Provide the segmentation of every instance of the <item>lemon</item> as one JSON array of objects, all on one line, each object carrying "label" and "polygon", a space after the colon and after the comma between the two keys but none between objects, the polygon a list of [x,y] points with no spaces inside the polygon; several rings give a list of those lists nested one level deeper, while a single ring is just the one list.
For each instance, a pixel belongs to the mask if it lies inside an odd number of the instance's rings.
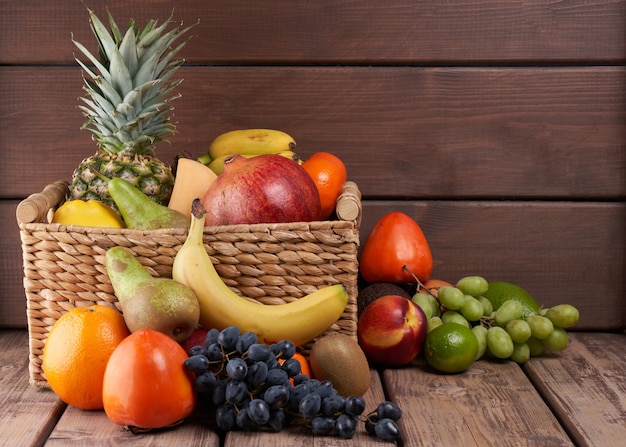
[{"label": "lemon", "polygon": [[457,323],[449,322],[451,323],[444,323],[428,333],[425,343],[424,350],[424,354],[427,361],[432,367],[438,371],[446,373],[458,373],[464,371],[469,368],[476,358],[479,348],[478,340],[472,330],[465,326]]},{"label": "lemon", "polygon": [[519,302],[522,304],[523,312],[523,318],[536,313],[540,310],[540,306],[537,302],[526,290],[521,287],[511,283],[503,281],[495,281],[489,283],[488,291],[482,295],[492,303],[493,310],[497,310],[506,300],[514,300]]}]

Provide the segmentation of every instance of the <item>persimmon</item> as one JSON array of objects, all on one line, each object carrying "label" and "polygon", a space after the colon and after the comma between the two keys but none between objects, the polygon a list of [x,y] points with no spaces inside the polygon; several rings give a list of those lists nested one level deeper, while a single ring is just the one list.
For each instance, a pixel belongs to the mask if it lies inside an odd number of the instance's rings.
[{"label": "persimmon", "polygon": [[374,226],[364,244],[359,261],[362,278],[369,283],[381,282],[402,283],[408,283],[415,282],[414,275],[423,283],[429,279],[433,268],[433,258],[428,242],[421,228],[414,219],[402,212],[394,211],[383,216]]},{"label": "persimmon", "polygon": [[121,342],[111,356],[104,374],[103,399],[105,413],[112,422],[133,429],[153,429],[166,427],[181,421],[192,413],[196,402],[196,397],[193,385],[194,375],[184,367],[184,361],[188,357],[183,348],[169,336],[151,329],[142,329],[133,333]]}]

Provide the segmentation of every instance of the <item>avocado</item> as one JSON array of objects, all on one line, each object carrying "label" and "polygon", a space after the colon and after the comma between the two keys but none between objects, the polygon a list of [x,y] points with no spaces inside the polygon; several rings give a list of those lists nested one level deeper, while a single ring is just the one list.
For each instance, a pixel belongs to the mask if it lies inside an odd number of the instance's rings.
[{"label": "avocado", "polygon": [[411,300],[411,295],[403,288],[396,284],[384,282],[379,283],[371,283],[360,291],[357,297],[357,306],[358,318],[362,314],[363,310],[372,302],[378,298],[387,295],[398,295]]}]

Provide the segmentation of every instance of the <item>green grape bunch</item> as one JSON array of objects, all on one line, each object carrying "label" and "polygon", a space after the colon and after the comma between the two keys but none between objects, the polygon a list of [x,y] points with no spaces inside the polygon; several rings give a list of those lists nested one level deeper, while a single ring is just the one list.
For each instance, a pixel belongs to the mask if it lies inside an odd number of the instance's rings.
[{"label": "green grape bunch", "polygon": [[428,319],[428,332],[445,323],[457,323],[470,328],[477,339],[479,348],[476,360],[485,357],[505,360],[508,359],[520,364],[528,362],[530,358],[544,355],[548,351],[557,352],[565,350],[569,343],[568,329],[576,325],[579,320],[579,311],[575,306],[568,304],[560,304],[549,308],[541,307],[530,294],[520,287],[503,281],[489,282],[484,277],[475,275],[462,277],[455,285],[440,286],[436,291],[429,290],[421,284],[412,300],[421,307]]}]

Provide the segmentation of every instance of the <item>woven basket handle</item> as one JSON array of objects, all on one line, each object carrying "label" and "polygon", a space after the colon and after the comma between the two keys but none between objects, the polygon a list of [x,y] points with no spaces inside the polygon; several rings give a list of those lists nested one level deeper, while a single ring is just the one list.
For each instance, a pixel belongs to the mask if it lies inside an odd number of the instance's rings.
[{"label": "woven basket handle", "polygon": [[18,204],[16,211],[17,220],[19,224],[38,222],[43,223],[50,209],[57,206],[64,201],[68,193],[68,183],[64,181],[57,181],[46,186],[41,192],[32,194]]},{"label": "woven basket handle", "polygon": [[354,221],[358,227],[360,223],[362,213],[361,194],[357,184],[351,181],[347,181],[344,186],[342,194],[338,198],[336,208],[337,217],[341,220],[348,221]]}]

